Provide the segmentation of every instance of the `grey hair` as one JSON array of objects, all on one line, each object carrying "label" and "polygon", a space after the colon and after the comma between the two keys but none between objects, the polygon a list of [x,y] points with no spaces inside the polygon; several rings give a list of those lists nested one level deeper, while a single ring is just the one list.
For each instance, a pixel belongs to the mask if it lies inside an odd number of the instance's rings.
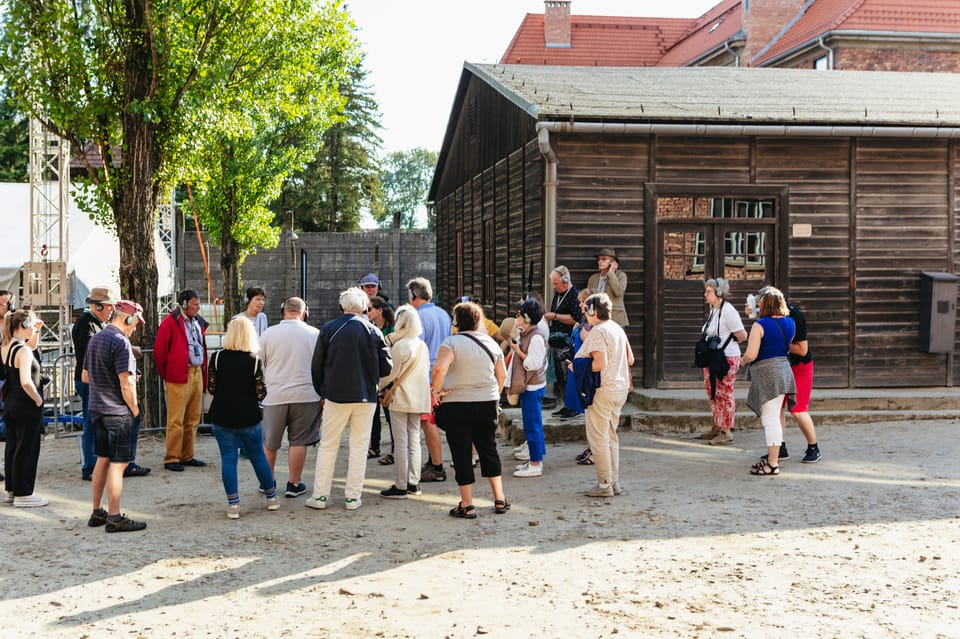
[{"label": "grey hair", "polygon": [[341,292],[339,300],[340,307],[346,312],[365,313],[368,307],[368,297],[362,289],[358,287],[351,287]]},{"label": "grey hair", "polygon": [[584,303],[588,310],[592,309],[598,319],[603,320],[607,320],[611,319],[612,309],[612,301],[606,293],[594,293],[587,298]]},{"label": "grey hair", "polygon": [[414,299],[420,299],[429,302],[433,296],[432,286],[428,279],[421,277],[416,277],[407,282],[408,291],[411,301]]},{"label": "grey hair", "polygon": [[419,314],[413,306],[408,304],[404,304],[397,309],[396,314],[395,328],[393,333],[395,341],[403,338],[412,337],[419,337],[423,330]]},{"label": "grey hair", "polygon": [[717,277],[719,278],[712,278],[705,281],[705,288],[713,288],[717,296],[722,298],[727,296],[731,290],[728,282],[725,278]]}]

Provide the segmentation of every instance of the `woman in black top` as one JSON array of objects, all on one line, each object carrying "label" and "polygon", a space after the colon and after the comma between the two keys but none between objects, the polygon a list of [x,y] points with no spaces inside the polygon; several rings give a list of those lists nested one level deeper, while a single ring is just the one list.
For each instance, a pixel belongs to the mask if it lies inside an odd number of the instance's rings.
[{"label": "woman in black top", "polygon": [[4,408],[4,416],[6,424],[6,443],[4,461],[5,487],[5,502],[12,502],[15,507],[43,507],[49,502],[44,498],[34,495],[34,491],[42,434],[43,412],[43,401],[40,389],[41,369],[30,343],[43,325],[31,310],[17,310],[6,315],[3,324],[3,345],[0,354],[6,374]]},{"label": "woman in black top", "polygon": [[252,323],[242,317],[235,317],[229,323],[222,350],[214,354],[210,361],[208,373],[208,390],[214,398],[209,412],[221,457],[221,475],[228,501],[228,518],[239,518],[239,499],[237,469],[240,449],[248,457],[259,480],[261,492],[265,495],[268,510],[278,510],[279,506],[274,477],[264,452],[262,441],[262,411],[259,403],[266,395],[262,364],[256,354],[260,349]]}]

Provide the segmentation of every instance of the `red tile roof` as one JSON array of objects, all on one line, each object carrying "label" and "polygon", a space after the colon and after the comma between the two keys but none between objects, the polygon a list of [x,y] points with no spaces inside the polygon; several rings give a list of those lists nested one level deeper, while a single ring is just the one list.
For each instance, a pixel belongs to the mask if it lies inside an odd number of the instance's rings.
[{"label": "red tile roof", "polygon": [[596,16],[571,15],[571,48],[547,48],[544,42],[544,14],[527,14],[501,60],[501,64],[526,64],[572,66],[654,66],[671,45],[677,42],[695,23],[693,19]]},{"label": "red tile roof", "polygon": [[796,48],[813,41],[819,36],[832,31],[869,31],[899,33],[960,34],[960,4],[955,0],[844,0],[817,0],[798,21],[751,65],[758,66]]},{"label": "red tile roof", "polygon": [[684,66],[713,50],[722,47],[724,43],[742,30],[742,15],[741,0],[723,0],[702,15],[674,46],[659,60],[657,66]]}]

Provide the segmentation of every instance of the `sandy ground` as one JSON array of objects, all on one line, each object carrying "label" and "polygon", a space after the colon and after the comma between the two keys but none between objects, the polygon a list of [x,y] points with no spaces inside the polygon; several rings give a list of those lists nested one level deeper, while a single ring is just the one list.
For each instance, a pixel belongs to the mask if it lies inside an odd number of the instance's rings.
[{"label": "sandy ground", "polygon": [[[393,467],[368,464],[363,508],[348,512],[341,506],[345,450],[336,469],[335,504],[324,512],[304,508],[304,498],[285,499],[279,512],[266,512],[250,465],[241,466],[242,518],[227,520],[214,438],[201,435],[197,455],[214,464],[177,474],[161,469],[162,441],[145,439],[138,461],[155,468],[152,476],[126,480],[123,510],[150,525],[143,533],[112,534],[87,527],[91,484],[80,481],[76,440],[44,441],[38,491],[52,502],[44,509],[0,508],[4,542],[0,547],[0,637],[417,637],[700,637],[960,637],[960,481],[956,467],[960,426],[946,421],[819,427],[824,460],[814,465],[799,463],[803,438],[792,428],[787,441],[794,455],[777,478],[754,478],[746,470],[763,449],[760,431],[739,431],[732,447],[709,447],[687,436],[622,433],[622,497],[594,500],[580,495],[594,483],[593,469],[573,462],[583,444],[550,445],[544,478],[504,480],[512,511],[495,516],[487,482],[477,488],[478,520],[449,518],[447,510],[457,502],[455,481],[425,484],[423,496],[403,501],[381,499],[377,492],[393,483]],[[305,482],[311,483],[315,451],[311,448]],[[284,454],[280,456],[279,484],[287,480]],[[507,444],[501,446],[506,468],[513,468]]]}]

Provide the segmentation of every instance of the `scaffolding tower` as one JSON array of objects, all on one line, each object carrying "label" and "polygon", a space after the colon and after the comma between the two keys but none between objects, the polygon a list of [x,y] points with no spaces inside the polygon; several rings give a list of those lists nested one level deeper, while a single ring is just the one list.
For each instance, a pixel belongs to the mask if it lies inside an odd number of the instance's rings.
[{"label": "scaffolding tower", "polygon": [[67,273],[68,250],[70,160],[70,144],[48,130],[37,118],[31,118],[29,130],[30,238],[30,260],[23,267],[23,305],[31,307],[44,323],[39,346],[44,353],[56,351],[58,357],[69,350],[70,340],[67,333],[70,320]]}]

